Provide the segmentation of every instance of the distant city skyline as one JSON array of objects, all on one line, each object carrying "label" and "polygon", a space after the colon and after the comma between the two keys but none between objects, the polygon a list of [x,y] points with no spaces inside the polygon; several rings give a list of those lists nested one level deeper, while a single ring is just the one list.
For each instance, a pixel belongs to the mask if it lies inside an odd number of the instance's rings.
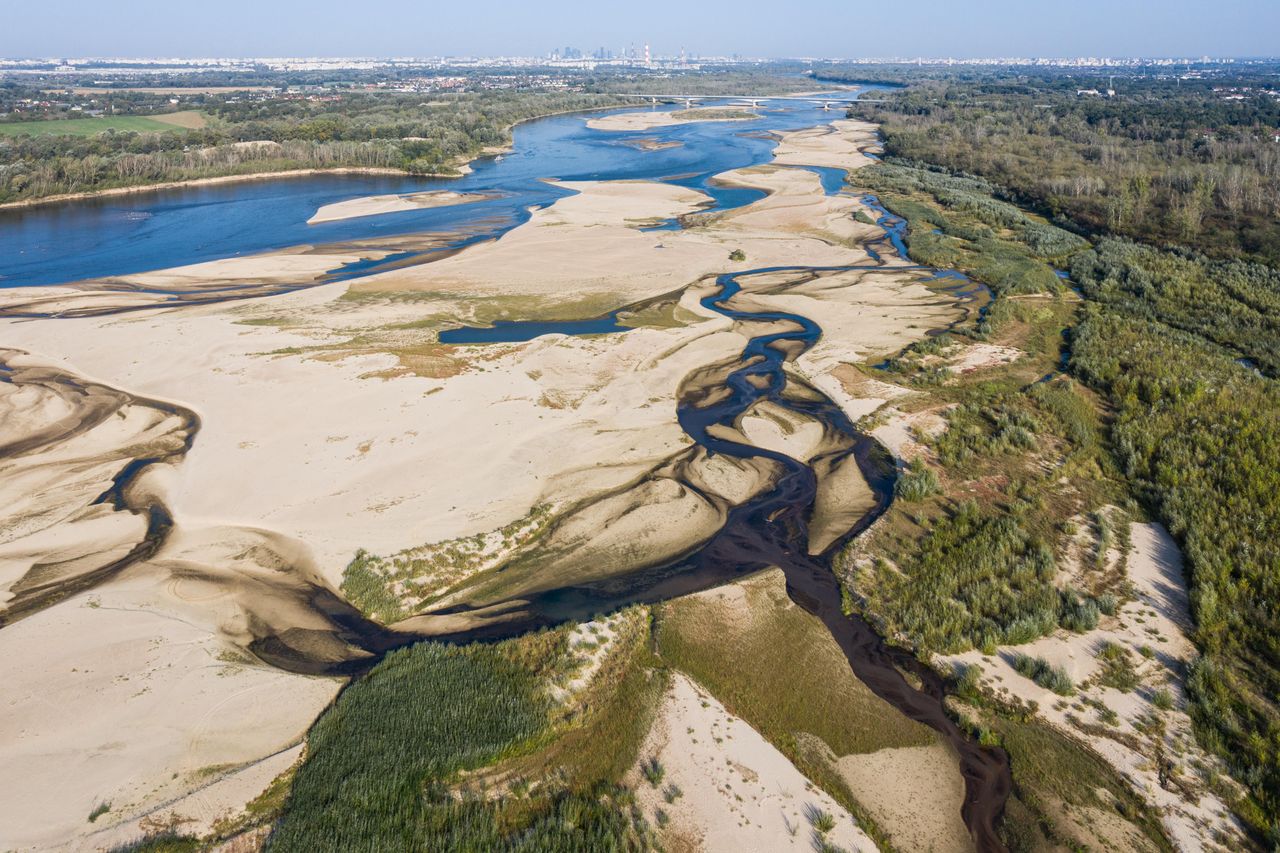
[{"label": "distant city skyline", "polygon": [[589,57],[602,48],[615,54],[648,44],[654,55],[697,55],[771,57],[1000,57],[1272,56],[1277,53],[1276,33],[1280,32],[1280,4],[1272,0],[1223,0],[1210,6],[1190,0],[1082,0],[1050,6],[1009,0],[975,0],[969,3],[917,0],[906,15],[884,4],[861,6],[837,0],[794,0],[784,6],[756,1],[703,0],[697,4],[664,0],[610,6],[586,0],[548,0],[538,3],[491,0],[484,4],[424,4],[415,0],[367,0],[357,5],[329,0],[262,2],[228,0],[215,6],[179,6],[159,0],[125,0],[111,5],[97,0],[59,0],[54,10],[47,4],[16,4],[6,11],[0,54],[6,57],[88,56],[239,57],[266,56],[544,56],[571,46]]}]

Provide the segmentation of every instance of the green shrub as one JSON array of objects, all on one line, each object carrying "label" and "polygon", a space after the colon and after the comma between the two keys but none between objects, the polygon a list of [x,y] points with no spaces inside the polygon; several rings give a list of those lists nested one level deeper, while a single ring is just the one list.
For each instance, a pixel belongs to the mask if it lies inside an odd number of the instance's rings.
[{"label": "green shrub", "polygon": [[1100,609],[1096,602],[1091,599],[1083,597],[1076,590],[1068,589],[1061,592],[1059,623],[1062,627],[1077,633],[1083,633],[1096,628],[1100,617]]},{"label": "green shrub", "polygon": [[908,470],[899,476],[895,484],[895,497],[908,502],[918,502],[941,492],[941,488],[938,476],[933,470],[925,465],[922,460],[917,459],[912,461]]},{"label": "green shrub", "polygon": [[661,783],[665,775],[665,769],[655,755],[642,762],[641,766],[642,774],[652,787],[657,788]]},{"label": "green shrub", "polygon": [[1075,691],[1073,682],[1063,667],[1050,665],[1047,661],[1042,658],[1029,656],[1022,653],[1015,653],[1013,660],[1013,666],[1016,671],[1043,687],[1063,696],[1073,695]]}]

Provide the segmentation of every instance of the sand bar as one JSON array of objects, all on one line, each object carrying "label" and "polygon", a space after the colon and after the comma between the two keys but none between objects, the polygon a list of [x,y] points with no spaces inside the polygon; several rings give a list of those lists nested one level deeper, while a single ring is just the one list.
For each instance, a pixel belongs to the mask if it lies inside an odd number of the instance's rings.
[{"label": "sand bar", "polygon": [[311,225],[354,218],[413,210],[465,204],[483,200],[487,196],[449,191],[429,191],[419,193],[369,196],[323,205],[306,223]]}]

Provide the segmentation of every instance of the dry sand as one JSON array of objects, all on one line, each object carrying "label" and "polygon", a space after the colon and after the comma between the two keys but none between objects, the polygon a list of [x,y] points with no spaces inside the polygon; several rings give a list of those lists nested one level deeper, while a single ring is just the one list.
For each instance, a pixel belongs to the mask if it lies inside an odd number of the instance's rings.
[{"label": "dry sand", "polygon": [[818,837],[809,816],[821,810],[835,818],[835,827],[825,838],[849,851],[871,851],[877,849],[848,812],[804,777],[782,754],[740,718],[732,716],[716,699],[676,672],[654,727],[641,751],[642,761],[656,757],[665,769],[662,787],[674,784],[684,793],[668,804],[662,792],[644,781],[637,767],[633,773],[638,802],[652,825],[660,808],[671,818],[668,826],[658,832],[671,849],[694,849],[717,853],[739,853],[743,851],[812,850]]},{"label": "dry sand", "polygon": [[774,152],[774,163],[781,165],[809,165],[851,169],[874,162],[861,151],[878,146],[878,133],[875,125],[858,120],[837,120],[830,125],[817,127],[785,135]]},{"label": "dry sand", "polygon": [[887,832],[897,849],[938,853],[965,853],[975,848],[962,818],[965,791],[956,756],[946,743],[940,742],[930,746],[883,749],[873,753],[840,757],[837,768],[855,798]]},{"label": "dry sand", "polygon": [[[707,198],[684,188],[645,182],[585,183],[505,236],[430,265],[381,274],[352,285],[332,284],[246,302],[61,320],[0,321],[7,342],[52,365],[129,392],[179,402],[200,416],[201,428],[186,458],[150,479],[176,519],[178,533],[155,560],[0,631],[0,656],[15,663],[1,724],[6,766],[22,769],[0,777],[2,845],[74,846],[89,829],[136,826],[136,820],[296,741],[338,685],[219,658],[243,646],[255,603],[233,594],[236,583],[256,570],[237,562],[250,531],[335,588],[357,547],[381,553],[492,531],[528,514],[532,506],[625,495],[617,511],[639,508],[634,527],[610,529],[578,519],[585,546],[565,575],[609,570],[597,556],[643,536],[657,536],[651,547],[680,549],[712,529],[724,507],[760,489],[770,472],[684,458],[691,446],[676,420],[674,394],[691,374],[737,356],[749,331],[698,306],[705,276],[754,266],[864,263],[857,239],[875,230],[850,219],[857,199],[824,196],[815,174],[768,166],[725,177],[768,187],[770,197],[682,232],[641,232],[637,224],[699,210]],[[818,318],[828,333],[794,368],[819,387],[837,386],[841,364],[898,349],[956,313],[909,273],[891,268],[753,292],[750,298]],[[678,322],[597,338],[550,336],[515,346],[439,347],[434,332],[499,306],[519,317],[578,303],[608,308],[682,289]],[[294,251],[129,276],[138,285],[199,289],[230,281],[312,275],[346,256]],[[12,579],[43,553],[109,551],[138,536],[137,520],[82,518],[73,525],[41,524],[13,559]],[[103,435],[54,459],[66,472],[85,459],[80,491],[36,490],[21,516],[54,518],[77,509],[131,441],[129,431]],[[633,489],[639,479],[679,464],[719,495],[706,511],[660,482]],[[864,133],[856,127],[795,142],[791,159],[833,161]],[[120,290],[41,288],[51,301],[121,299]],[[163,582],[180,566],[196,567],[198,595],[180,595]],[[90,825],[87,812],[106,798],[113,809]],[[9,531],[19,509],[8,505],[1,527]],[[746,263],[727,260],[735,247],[747,252]],[[529,588],[561,579],[528,577]],[[843,406],[866,405],[845,392]],[[771,825],[785,835],[780,813]]]},{"label": "dry sand", "polygon": [[[258,664],[222,639],[214,614],[219,601],[184,599],[163,572],[140,570],[0,630],[0,644],[4,649],[6,688],[0,720],[0,763],[5,769],[0,800],[0,845],[7,849],[87,849],[91,832],[120,827],[112,843],[138,835],[137,820],[159,810],[199,817],[190,806],[163,808],[244,765],[257,762],[297,742],[340,686],[337,680],[295,676]],[[233,811],[258,794],[267,782],[249,775],[221,792],[215,808]],[[89,812],[106,802],[110,810],[90,824]]]},{"label": "dry sand", "polygon": [[362,197],[324,205],[306,222],[311,225],[334,221],[412,210],[466,204],[482,200],[486,196],[449,191],[430,191],[426,192]]}]

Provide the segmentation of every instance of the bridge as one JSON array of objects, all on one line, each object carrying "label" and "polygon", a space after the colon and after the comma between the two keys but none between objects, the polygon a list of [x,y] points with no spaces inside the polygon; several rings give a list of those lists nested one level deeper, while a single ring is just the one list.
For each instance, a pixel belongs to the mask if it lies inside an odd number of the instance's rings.
[{"label": "bridge", "polygon": [[888,103],[883,99],[870,99],[853,96],[788,96],[724,95],[720,94],[706,95],[661,95],[630,93],[619,93],[619,96],[646,99],[655,105],[659,103],[682,103],[687,109],[705,101],[731,101],[727,106],[756,107],[771,101],[800,102],[821,105],[823,110],[830,110],[837,106],[846,108],[856,103],[863,104]]}]

